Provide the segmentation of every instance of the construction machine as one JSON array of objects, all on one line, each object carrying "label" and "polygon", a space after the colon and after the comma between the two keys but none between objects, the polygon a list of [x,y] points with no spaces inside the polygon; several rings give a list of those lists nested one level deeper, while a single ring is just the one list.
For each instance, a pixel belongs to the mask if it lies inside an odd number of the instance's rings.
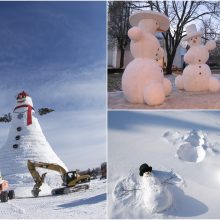
[{"label": "construction machine", "polygon": [[67,172],[63,167],[57,164],[53,163],[40,162],[28,160],[27,165],[30,172],[35,182],[35,184],[31,192],[34,197],[38,197],[39,193],[41,190],[40,188],[44,182],[45,177],[47,173],[42,173],[44,174],[40,175],[36,168],[41,168],[56,171],[60,173],[63,182],[62,185],[63,187],[55,189],[52,190],[51,194],[54,195],[60,195],[78,191],[82,189],[87,189],[89,188],[89,184],[81,184],[90,181],[90,175],[81,175],[76,171],[71,171]]},{"label": "construction machine", "polygon": [[1,202],[7,202],[9,198],[10,200],[15,198],[15,194],[14,190],[9,190],[9,185],[8,181],[4,180],[3,179],[0,175],[0,198]]}]

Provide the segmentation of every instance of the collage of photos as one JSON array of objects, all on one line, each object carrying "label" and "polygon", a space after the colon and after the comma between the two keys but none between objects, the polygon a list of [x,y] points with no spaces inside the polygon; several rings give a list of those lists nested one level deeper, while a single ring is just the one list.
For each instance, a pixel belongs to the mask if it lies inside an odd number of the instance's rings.
[{"label": "collage of photos", "polygon": [[0,111],[0,219],[197,219],[219,219],[220,185],[220,1],[88,1],[0,1]]},{"label": "collage of photos", "polygon": [[220,6],[220,2],[184,1],[116,1],[108,2],[108,219],[168,219],[172,218],[207,219],[216,219],[220,217],[218,207],[220,195],[220,57]]}]

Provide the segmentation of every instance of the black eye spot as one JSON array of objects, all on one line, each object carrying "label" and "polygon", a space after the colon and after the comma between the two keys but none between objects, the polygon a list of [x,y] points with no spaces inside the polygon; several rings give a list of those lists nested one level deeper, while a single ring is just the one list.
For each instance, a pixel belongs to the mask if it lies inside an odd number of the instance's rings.
[{"label": "black eye spot", "polygon": [[14,144],[13,147],[14,148],[18,148],[18,144]]},{"label": "black eye spot", "polygon": [[200,75],[203,73],[199,72],[199,76]]}]

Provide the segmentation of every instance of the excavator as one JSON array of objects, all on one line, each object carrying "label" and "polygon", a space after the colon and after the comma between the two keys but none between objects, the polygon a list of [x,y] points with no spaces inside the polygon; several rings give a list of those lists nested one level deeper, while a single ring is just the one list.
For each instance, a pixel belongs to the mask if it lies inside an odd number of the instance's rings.
[{"label": "excavator", "polygon": [[45,177],[47,173],[42,173],[44,174],[40,175],[36,168],[41,168],[56,171],[60,173],[63,182],[62,185],[63,187],[55,189],[52,190],[51,194],[54,195],[59,195],[66,194],[79,191],[80,190],[85,189],[85,190],[89,188],[89,184],[82,184],[90,181],[90,175],[81,175],[76,171],[71,171],[67,172],[63,167],[57,164],[53,163],[40,162],[28,160],[27,165],[28,168],[35,182],[35,184],[31,192],[34,197],[38,197],[39,193],[41,190],[40,188],[44,182]]}]

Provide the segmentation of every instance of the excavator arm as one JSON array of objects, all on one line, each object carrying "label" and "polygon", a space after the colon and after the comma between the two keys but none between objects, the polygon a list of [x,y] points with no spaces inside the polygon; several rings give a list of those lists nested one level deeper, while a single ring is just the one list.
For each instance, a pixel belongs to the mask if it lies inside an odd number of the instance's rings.
[{"label": "excavator arm", "polygon": [[39,162],[28,160],[27,165],[28,168],[35,182],[35,184],[33,188],[32,193],[36,198],[41,190],[40,189],[40,188],[44,182],[44,179],[47,173],[43,173],[41,176],[39,173],[36,169],[37,168],[42,168],[59,172],[61,175],[61,176],[63,180],[63,175],[67,173],[67,171],[61,166],[57,164],[53,163]]}]

